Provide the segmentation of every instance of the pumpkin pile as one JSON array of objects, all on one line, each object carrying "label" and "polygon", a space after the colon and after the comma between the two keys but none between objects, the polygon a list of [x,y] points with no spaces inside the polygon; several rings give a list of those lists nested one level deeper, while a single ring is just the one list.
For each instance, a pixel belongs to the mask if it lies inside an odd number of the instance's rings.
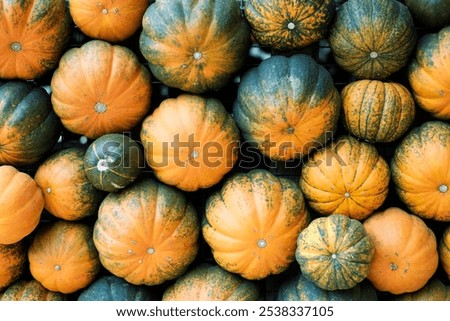
[{"label": "pumpkin pile", "polygon": [[346,0],[339,1],[187,0],[91,1],[82,0],[0,1],[0,259],[0,300],[281,300],[450,300],[450,18],[448,1]]}]

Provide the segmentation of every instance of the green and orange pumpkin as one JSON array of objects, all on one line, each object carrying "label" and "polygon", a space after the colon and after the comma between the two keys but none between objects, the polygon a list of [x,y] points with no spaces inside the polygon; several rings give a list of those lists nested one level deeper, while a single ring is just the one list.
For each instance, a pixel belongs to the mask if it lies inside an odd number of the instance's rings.
[{"label": "green and orange pumpkin", "polygon": [[17,281],[24,275],[28,268],[27,261],[27,257],[28,243],[24,240],[11,244],[0,244],[0,292],[4,290]]},{"label": "green and orange pumpkin", "polygon": [[450,226],[448,226],[444,231],[441,239],[439,243],[439,249],[438,247],[439,255],[439,260],[443,269],[447,276],[450,281]]},{"label": "green and orange pumpkin", "polygon": [[4,293],[0,297],[0,301],[63,301],[67,300],[67,296],[64,294],[59,292],[51,291],[45,288],[41,283],[34,279],[29,280],[20,280],[7,288]]}]

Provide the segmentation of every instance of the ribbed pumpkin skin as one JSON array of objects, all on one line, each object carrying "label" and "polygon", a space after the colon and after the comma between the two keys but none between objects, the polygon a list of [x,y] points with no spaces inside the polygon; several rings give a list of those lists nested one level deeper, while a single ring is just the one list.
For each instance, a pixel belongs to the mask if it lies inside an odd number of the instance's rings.
[{"label": "ribbed pumpkin skin", "polygon": [[149,0],[137,0],[133,1],[123,0],[104,0],[100,1],[82,0],[69,0],[69,5],[70,13],[75,23],[80,29],[85,34],[92,38],[115,42],[121,41],[126,39],[133,35],[139,28],[145,11],[149,5]]},{"label": "ribbed pumpkin skin", "polygon": [[439,28],[443,27],[450,22],[450,2],[447,0],[404,0],[405,4],[411,12],[414,18],[421,24],[431,28]]},{"label": "ribbed pumpkin skin", "polygon": [[334,214],[329,216],[316,218],[298,235],[297,244],[297,248],[295,252],[295,256],[303,275],[324,290],[342,290],[349,289],[355,286],[366,278],[369,272],[369,268],[374,252],[374,246],[360,222],[343,215],[338,214]]},{"label": "ribbed pumpkin skin", "polygon": [[448,287],[443,282],[436,278],[432,278],[426,285],[417,291],[410,293],[406,293],[396,296],[394,296],[394,300],[399,301],[446,301],[450,300],[450,298],[447,298]]},{"label": "ribbed pumpkin skin", "polygon": [[450,47],[450,25],[435,33],[430,33],[422,37],[418,43],[415,54],[408,67],[408,78],[415,100],[419,106],[437,118],[446,120],[450,119],[450,73],[442,71],[450,69],[450,61],[449,57]]},{"label": "ribbed pumpkin skin", "polygon": [[359,140],[350,136],[341,136],[330,145],[312,155],[301,169],[300,186],[310,206],[321,215],[342,214],[358,220],[363,220],[383,204],[388,194],[390,178],[389,164],[379,155],[375,146]]},{"label": "ribbed pumpkin skin", "polygon": [[199,223],[195,208],[187,200],[182,192],[149,178],[144,178],[118,192],[109,194],[102,202],[94,228],[94,243],[99,252],[102,265],[113,274],[124,279],[130,283],[138,285],[156,285],[178,277],[185,271],[195,258],[198,250]]},{"label": "ribbed pumpkin skin", "polygon": [[0,298],[1,301],[66,301],[66,295],[62,293],[51,291],[45,288],[42,284],[35,280],[21,280],[16,283],[10,286],[3,294]]},{"label": "ribbed pumpkin skin", "polygon": [[450,227],[447,227],[445,230],[443,235],[440,241],[438,250],[439,252],[439,259],[442,266],[449,279],[450,279]]},{"label": "ribbed pumpkin skin", "polygon": [[62,127],[59,119],[53,110],[51,103],[50,97],[43,88],[33,86],[30,82],[10,81],[0,85],[0,164],[7,164],[17,166],[21,166],[32,165],[45,156],[56,143],[60,135]]},{"label": "ribbed pumpkin skin", "polygon": [[397,145],[391,163],[392,180],[396,189],[398,196],[408,207],[411,212],[423,218],[432,219],[439,221],[450,221],[450,191],[448,191],[450,184],[450,164],[445,160],[450,159],[450,125],[440,121],[429,121],[414,129]]},{"label": "ribbed pumpkin skin", "polygon": [[329,0],[314,1],[310,0],[294,0],[290,1],[280,0],[271,1],[259,0],[250,0],[245,2],[244,11],[244,15],[250,26],[252,34],[258,43],[265,46],[269,46],[274,49],[280,51],[292,50],[302,48],[323,38],[328,34],[328,27],[334,15],[334,11],[333,1]]},{"label": "ribbed pumpkin skin", "polygon": [[342,4],[336,14],[336,18],[330,28],[328,40],[336,63],[344,70],[361,79],[374,79],[381,80],[386,78],[403,67],[407,62],[414,48],[417,39],[411,14],[405,5],[396,0],[348,0]]},{"label": "ribbed pumpkin skin", "polygon": [[27,269],[27,245],[24,240],[19,242],[11,244],[6,245],[0,244],[0,263],[1,261],[0,270],[0,292],[21,278]]},{"label": "ribbed pumpkin skin", "polygon": [[146,160],[160,181],[186,191],[195,191],[201,188],[211,187],[220,181],[224,175],[232,169],[238,158],[238,153],[240,134],[232,116],[227,112],[221,102],[214,98],[207,98],[197,95],[182,94],[176,98],[169,98],[163,101],[143,122],[140,135],[144,148]]},{"label": "ribbed pumpkin skin", "polygon": [[19,171],[15,168],[9,165],[1,165],[0,170],[0,244],[12,244],[18,242],[31,233],[38,225],[44,205],[44,199],[42,191],[37,185],[34,179],[27,174]]},{"label": "ribbed pumpkin skin", "polygon": [[290,160],[307,154],[313,149],[322,146],[336,129],[341,106],[340,95],[334,86],[332,78],[326,69],[317,63],[309,56],[302,54],[297,54],[290,57],[275,55],[265,60],[258,66],[246,72],[241,79],[233,109],[233,115],[246,141],[256,145],[263,154],[275,160]]},{"label": "ribbed pumpkin skin", "polygon": [[66,128],[74,133],[84,135],[89,138],[94,139],[108,133],[129,131],[141,121],[150,108],[152,86],[150,73],[139,61],[136,55],[128,48],[117,45],[112,45],[102,40],[92,40],[77,48],[70,49],[64,53],[52,77],[51,82],[52,95],[51,100],[55,111]]},{"label": "ribbed pumpkin skin", "polygon": [[399,208],[392,207],[383,211],[373,214],[363,223],[364,227],[373,243],[375,251],[374,255],[367,278],[374,285],[377,290],[383,291],[387,291],[393,294],[400,294],[416,291],[423,287],[436,271],[438,264],[438,255],[436,238],[432,230],[428,228],[422,219],[415,215],[410,214]]},{"label": "ribbed pumpkin skin", "polygon": [[395,141],[401,137],[410,127],[414,121],[415,113],[415,104],[412,95],[406,87],[398,83],[390,82],[384,82],[376,80],[358,80],[345,86],[341,92],[343,112],[342,117],[345,128],[353,135],[372,143],[382,143]]},{"label": "ribbed pumpkin skin", "polygon": [[141,53],[149,63],[150,70],[155,77],[166,85],[197,94],[219,89],[228,83],[233,75],[243,67],[250,44],[250,31],[241,14],[238,2],[233,0],[200,0],[196,1],[184,0],[158,0],[147,8],[142,21],[142,31],[139,44]]},{"label": "ribbed pumpkin skin", "polygon": [[252,170],[247,173],[239,173],[229,178],[224,184],[221,190],[210,195],[206,204],[206,212],[203,222],[202,232],[204,238],[211,248],[215,260],[221,267],[230,272],[239,274],[249,280],[262,279],[272,274],[277,274],[286,270],[290,263],[294,261],[295,244],[298,233],[307,225],[309,218],[300,189],[295,183],[284,178],[278,178],[266,170]]},{"label": "ribbed pumpkin skin", "polygon": [[75,292],[87,286],[94,281],[100,270],[101,266],[97,251],[92,240],[92,227],[84,223],[71,222],[59,220],[42,227],[36,234],[28,250],[28,257],[30,264],[30,271],[33,277],[49,290],[67,294]]},{"label": "ribbed pumpkin skin", "polygon": [[45,206],[46,210],[56,217],[66,220],[72,221],[81,219],[96,214],[104,195],[104,193],[94,187],[87,177],[84,168],[84,160],[85,150],[80,147],[74,147],[59,150],[47,158],[44,162],[40,164],[35,174],[35,179],[37,184],[42,190],[45,200]]},{"label": "ribbed pumpkin skin", "polygon": [[51,0],[47,1],[29,0],[16,1],[2,0],[0,4],[0,46],[0,79],[23,79],[28,80],[40,77],[55,67],[64,49],[70,38],[71,25],[68,11],[63,0]]},{"label": "ribbed pumpkin skin", "polygon": [[259,289],[253,281],[246,280],[235,274],[229,272],[219,267],[221,266],[204,263],[195,267],[179,278],[174,284],[170,286],[164,291],[162,301],[255,301],[259,299]]}]

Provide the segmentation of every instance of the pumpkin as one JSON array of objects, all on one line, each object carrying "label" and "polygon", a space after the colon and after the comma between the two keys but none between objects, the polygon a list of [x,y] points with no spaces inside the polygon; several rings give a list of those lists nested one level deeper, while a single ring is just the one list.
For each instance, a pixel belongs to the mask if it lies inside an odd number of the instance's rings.
[{"label": "pumpkin", "polygon": [[336,130],[341,105],[340,96],[329,73],[325,68],[314,61],[311,57],[304,54],[297,54],[290,57],[274,55],[260,63],[258,67],[251,68],[242,76],[233,108],[233,115],[244,138],[248,143],[256,146],[260,152],[274,160],[291,160],[308,154],[312,149],[320,147],[330,138],[328,134]]},{"label": "pumpkin", "polygon": [[145,177],[115,193],[110,193],[103,201],[98,212],[98,217],[95,223],[93,238],[103,266],[114,275],[123,278],[129,283],[137,285],[157,285],[169,280],[175,279],[185,272],[196,256],[198,251],[199,224],[196,210],[181,191],[161,183],[151,178]]},{"label": "pumpkin", "polygon": [[139,47],[142,54],[148,62],[150,70],[155,77],[168,86],[180,89],[187,92],[198,94],[214,90],[218,90],[225,86],[238,71],[244,66],[245,60],[250,44],[250,31],[240,11],[238,2],[233,0],[222,0],[218,1],[204,0],[193,1],[183,0],[159,0],[149,6],[143,17],[142,24],[143,29],[140,36]]},{"label": "pumpkin", "polygon": [[392,181],[393,181],[399,198],[404,202],[412,213],[426,219],[433,219],[439,221],[450,221],[450,166],[445,160],[450,158],[450,125],[440,121],[428,121],[410,131],[406,137],[397,145],[391,163]]},{"label": "pumpkin", "polygon": [[31,280],[21,280],[8,287],[1,297],[0,300],[3,301],[63,301],[67,300],[67,296],[65,294],[48,290],[40,283],[33,279]]},{"label": "pumpkin", "polygon": [[143,166],[144,157],[140,145],[134,140],[127,135],[116,133],[103,135],[91,143],[87,149],[84,156],[84,169],[87,177],[94,187],[101,190],[109,192],[114,192],[125,187],[134,181],[141,173]]},{"label": "pumpkin", "polygon": [[429,33],[422,37],[417,44],[416,51],[408,67],[407,74],[412,93],[418,106],[430,113],[434,117],[446,120],[450,119],[450,74],[442,70],[449,70],[450,66],[450,59],[448,59],[450,48],[450,25],[435,33]]},{"label": "pumpkin", "polygon": [[59,292],[66,294],[73,293],[91,284],[96,278],[100,270],[101,266],[97,251],[93,243],[92,236],[92,227],[85,223],[73,222],[58,220],[42,226],[37,232],[33,239],[28,251],[29,268],[33,277],[49,290]]},{"label": "pumpkin", "polygon": [[0,270],[0,292],[8,287],[21,278],[24,274],[28,267],[27,262],[27,245],[24,240],[23,240],[16,243],[4,245],[5,244],[0,244],[0,263],[1,261]]},{"label": "pumpkin", "polygon": [[104,134],[129,131],[135,126],[139,124],[150,108],[152,86],[150,74],[144,65],[140,63],[136,54],[126,47],[115,45],[99,40],[92,40],[79,47],[75,47],[66,51],[59,62],[58,67],[53,74],[50,85],[52,90],[51,100],[56,113],[60,118],[64,126],[71,132],[95,139]]},{"label": "pumpkin", "polygon": [[312,154],[301,169],[300,184],[301,189],[310,207],[322,215],[339,214],[346,215],[353,219],[362,220],[371,214],[383,204],[387,197],[389,189],[390,175],[389,165],[379,154],[375,146],[358,140],[350,136],[341,136],[328,146]]},{"label": "pumpkin", "polygon": [[375,250],[367,278],[379,291],[387,291],[393,294],[400,294],[417,291],[424,286],[437,270],[438,262],[438,254],[435,234],[425,223],[421,218],[396,207],[390,207],[382,211],[373,214],[364,221],[363,225],[374,245]]},{"label": "pumpkin", "polygon": [[255,169],[245,173],[237,173],[226,180],[220,190],[214,192],[208,197],[202,225],[203,237],[211,249],[215,261],[224,269],[250,280],[257,280],[285,271],[294,260],[297,234],[308,224],[309,217],[300,188],[292,181],[281,177],[277,177],[264,169]]},{"label": "pumpkin", "polygon": [[450,280],[450,226],[448,226],[444,231],[444,232],[440,241],[438,250],[440,262],[442,266],[443,269],[447,275]]},{"label": "pumpkin", "polygon": [[54,216],[68,221],[78,220],[96,214],[102,200],[104,196],[103,192],[95,188],[89,180],[84,169],[84,162],[85,150],[81,147],[71,147],[64,149],[58,150],[50,156],[42,163],[38,167],[34,177],[38,186],[42,189],[45,200],[45,209]]},{"label": "pumpkin", "polygon": [[447,298],[447,294],[449,287],[447,286],[441,281],[437,278],[433,278],[428,281],[426,285],[420,289],[414,292],[410,293],[406,293],[392,297],[396,301],[446,301],[450,300],[450,298]]},{"label": "pumpkin", "polygon": [[0,79],[24,79],[28,80],[41,77],[51,70],[57,65],[58,61],[70,38],[71,27],[69,13],[63,0],[53,0],[45,1],[33,0],[9,1],[1,0],[0,5],[0,47]]},{"label": "pumpkin", "polygon": [[361,222],[344,215],[338,214],[333,214],[326,217],[320,217],[315,219],[303,230],[299,234],[297,240],[297,247],[295,253],[295,257],[305,278],[313,282],[322,289],[327,290],[344,290],[352,288],[364,280],[367,276],[369,272],[369,266],[372,260],[374,252],[374,246],[371,240],[367,234]]},{"label": "pumpkin", "polygon": [[225,174],[232,169],[238,158],[238,153],[240,134],[232,116],[226,111],[222,103],[217,98],[207,98],[197,95],[182,94],[176,98],[166,98],[143,122],[140,136],[144,149],[147,162],[153,170],[155,175],[160,181],[186,191],[195,191],[201,188],[208,188],[219,182]]},{"label": "pumpkin", "polygon": [[140,28],[143,15],[149,4],[149,0],[128,1],[126,0],[104,0],[101,2],[86,0],[69,0],[69,7],[71,16],[76,25],[83,33],[92,38],[100,39],[112,42],[122,41],[130,37]]},{"label": "pumpkin", "polygon": [[342,105],[342,117],[345,128],[351,134],[372,143],[381,143],[392,142],[403,136],[413,123],[415,116],[415,104],[411,93],[406,87],[399,83],[374,80],[357,80],[346,85],[341,91]]},{"label": "pumpkin", "polygon": [[62,127],[59,119],[53,110],[51,103],[50,97],[43,88],[35,86],[31,82],[13,81],[9,81],[0,85],[0,164],[7,164],[19,167],[33,165],[45,156],[53,147],[56,143],[60,135]]},{"label": "pumpkin", "polygon": [[82,290],[77,299],[79,301],[151,301],[156,298],[149,287],[133,285],[120,278],[113,275],[104,275],[96,280],[86,288]]},{"label": "pumpkin", "polygon": [[243,9],[244,15],[251,28],[252,35],[258,43],[264,46],[268,46],[279,51],[287,51],[302,48],[324,38],[327,34],[329,25],[334,15],[335,9],[331,0],[311,1],[313,0],[298,0],[290,1],[278,0],[274,1],[254,0],[246,1]]},{"label": "pumpkin", "polygon": [[2,165],[0,168],[0,199],[0,244],[12,244],[18,242],[33,232],[39,223],[42,211],[44,207],[44,198],[41,190],[31,176],[25,172],[21,172],[9,165]]},{"label": "pumpkin", "polygon": [[450,2],[447,0],[404,0],[405,4],[411,12],[414,18],[421,24],[427,27],[432,28],[440,28],[450,23]]},{"label": "pumpkin", "polygon": [[219,266],[215,264],[206,263],[202,263],[189,271],[177,279],[175,283],[166,288],[163,294],[162,300],[165,301],[255,301],[259,299],[259,289],[255,283],[223,269]]},{"label": "pumpkin", "polygon": [[360,79],[375,79],[380,80],[385,79],[405,66],[414,49],[417,38],[412,17],[407,7],[402,3],[396,0],[348,0],[342,4],[336,14],[335,20],[330,27],[328,41],[335,61],[343,70]]}]

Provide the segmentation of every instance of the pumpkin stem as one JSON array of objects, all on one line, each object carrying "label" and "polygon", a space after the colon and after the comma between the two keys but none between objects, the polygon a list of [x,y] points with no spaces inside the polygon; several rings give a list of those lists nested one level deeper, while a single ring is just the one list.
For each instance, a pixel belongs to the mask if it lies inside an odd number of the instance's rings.
[{"label": "pumpkin stem", "polygon": [[22,47],[20,43],[16,41],[17,42],[13,42],[10,47],[11,47],[12,50],[16,52],[18,52],[22,50]]},{"label": "pumpkin stem", "polygon": [[195,60],[198,60],[202,58],[203,56],[201,52],[194,52],[193,56]]},{"label": "pumpkin stem", "polygon": [[106,112],[107,108],[107,105],[101,102],[97,102],[94,106],[94,110],[98,113],[102,113]]},{"label": "pumpkin stem", "polygon": [[370,58],[374,59],[378,57],[378,53],[376,52],[371,52],[370,54]]},{"label": "pumpkin stem", "polygon": [[441,193],[446,193],[448,190],[448,186],[445,184],[443,184],[438,187],[440,188],[438,188]]},{"label": "pumpkin stem", "polygon": [[290,21],[287,25],[287,27],[290,31],[291,30],[295,29],[295,23],[291,22]]},{"label": "pumpkin stem", "polygon": [[260,239],[257,243],[258,247],[261,248],[265,248],[267,246],[267,242],[263,239]]},{"label": "pumpkin stem", "polygon": [[108,170],[109,168],[108,160],[106,159],[100,159],[97,164],[97,170],[101,172],[104,171]]}]

